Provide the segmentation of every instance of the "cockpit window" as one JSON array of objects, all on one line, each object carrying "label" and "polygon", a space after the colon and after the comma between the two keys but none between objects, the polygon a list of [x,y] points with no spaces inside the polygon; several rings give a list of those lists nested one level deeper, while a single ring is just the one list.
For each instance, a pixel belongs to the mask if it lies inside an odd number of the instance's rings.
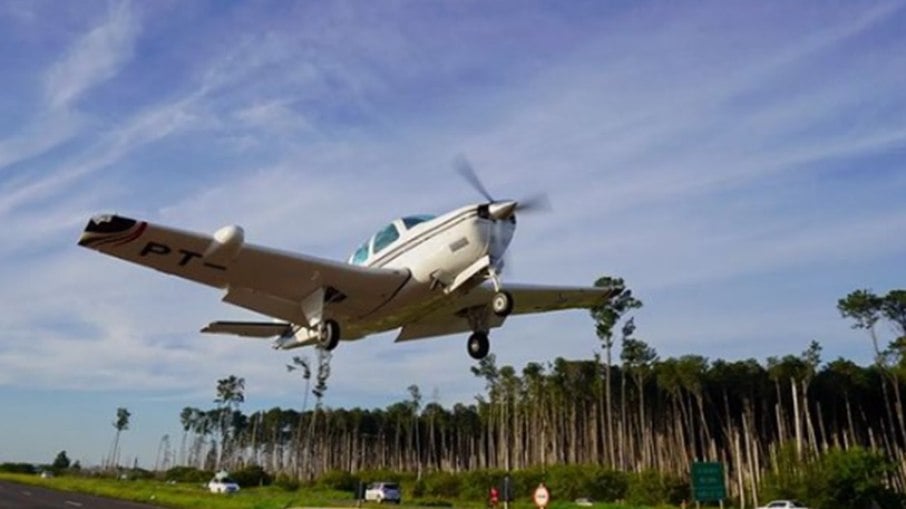
[{"label": "cockpit window", "polygon": [[373,253],[376,254],[393,242],[399,238],[399,233],[394,225],[392,223],[374,235],[373,249]]},{"label": "cockpit window", "polygon": [[436,217],[432,215],[422,214],[424,215],[420,215],[405,217],[401,219],[406,229],[410,229],[414,226],[423,222],[428,221]]},{"label": "cockpit window", "polygon": [[368,243],[365,243],[358,248],[350,259],[350,263],[354,265],[363,265],[368,257]]}]

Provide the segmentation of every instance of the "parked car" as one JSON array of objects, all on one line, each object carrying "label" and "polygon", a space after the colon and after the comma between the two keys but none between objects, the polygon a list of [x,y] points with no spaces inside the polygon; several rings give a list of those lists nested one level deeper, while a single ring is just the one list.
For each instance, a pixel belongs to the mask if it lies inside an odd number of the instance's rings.
[{"label": "parked car", "polygon": [[228,472],[218,472],[208,483],[208,489],[213,493],[233,493],[238,492],[240,488],[237,482],[230,478]]},{"label": "parked car", "polygon": [[763,506],[757,509],[807,509],[805,505],[795,500],[776,500],[770,502]]},{"label": "parked car", "polygon": [[390,502],[398,504],[401,502],[401,491],[398,484],[393,482],[376,482],[370,484],[365,491],[365,501],[375,501],[379,503]]}]

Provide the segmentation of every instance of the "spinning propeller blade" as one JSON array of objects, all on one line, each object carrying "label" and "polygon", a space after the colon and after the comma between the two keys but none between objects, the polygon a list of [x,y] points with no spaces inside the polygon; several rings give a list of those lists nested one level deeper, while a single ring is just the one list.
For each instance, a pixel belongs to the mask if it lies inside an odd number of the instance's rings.
[{"label": "spinning propeller blade", "polygon": [[[495,200],[483,184],[477,174],[472,165],[464,155],[459,154],[454,161],[454,168],[470,185],[492,204],[503,203],[502,201]],[[516,200],[515,210],[522,212],[545,212],[551,210],[551,205],[546,193],[540,193],[527,198],[523,200]]]},{"label": "spinning propeller blade", "polygon": [[459,155],[454,162],[455,169],[468,183],[490,202],[496,202],[494,199],[484,186],[474,170],[470,162],[463,155]]}]

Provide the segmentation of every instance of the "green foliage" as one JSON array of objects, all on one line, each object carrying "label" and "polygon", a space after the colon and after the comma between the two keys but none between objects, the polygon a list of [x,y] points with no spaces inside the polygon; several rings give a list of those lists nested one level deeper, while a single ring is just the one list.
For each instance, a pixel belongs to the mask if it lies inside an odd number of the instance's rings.
[{"label": "green foliage", "polygon": [[688,480],[674,476],[662,474],[652,470],[646,470],[638,474],[631,474],[629,478],[626,500],[630,505],[655,506],[663,504],[679,504],[683,501],[691,501],[691,495]]},{"label": "green foliage", "polygon": [[598,468],[592,480],[592,489],[590,493],[591,498],[596,501],[607,502],[613,502],[624,499],[626,496],[629,482],[627,473],[620,471]]},{"label": "green foliage", "polygon": [[10,473],[27,474],[36,474],[37,472],[36,468],[32,464],[28,463],[14,463],[6,462],[1,464],[0,465],[0,472]]},{"label": "green foliage", "polygon": [[885,486],[885,482],[894,471],[894,466],[879,453],[861,448],[855,448],[847,450],[833,449],[822,457],[818,463],[808,470],[805,499],[818,509],[832,509],[842,507],[871,507],[872,502],[877,502],[880,507],[902,507],[903,500],[895,493]]},{"label": "green foliage", "polygon": [[879,453],[858,447],[847,450],[832,449],[819,459],[811,462],[797,460],[795,449],[791,444],[777,451],[772,469],[765,477],[760,496],[764,500],[783,498],[799,499],[817,509],[834,509],[844,507],[871,507],[873,500],[881,507],[901,507],[903,502],[900,496],[885,486],[885,482],[896,468]]},{"label": "green foliage", "polygon": [[806,478],[804,470],[804,464],[798,460],[795,445],[791,443],[775,450],[773,462],[770,469],[764,476],[759,496],[761,500],[794,499],[806,501]]},{"label": "green foliage", "polygon": [[461,477],[455,474],[444,472],[438,472],[427,475],[424,479],[424,493],[420,495],[416,491],[415,496],[427,496],[446,498],[458,498],[460,494],[461,481]]},{"label": "green foliage", "polygon": [[[557,465],[552,467],[547,471],[546,483],[551,493],[551,496],[560,499],[573,500],[580,497],[591,497],[591,486],[593,483],[593,473],[591,468],[580,465]],[[528,494],[532,493],[528,490]]]},{"label": "green foliage", "polygon": [[58,452],[51,466],[52,470],[56,472],[60,472],[65,470],[69,468],[71,463],[67,455],[65,450]]},{"label": "green foliage", "polygon": [[412,498],[420,498],[425,496],[426,492],[426,483],[424,479],[417,479],[413,485],[412,492]]},{"label": "green foliage", "polygon": [[204,483],[209,481],[213,476],[213,472],[201,470],[193,467],[179,466],[168,469],[165,473],[164,479],[178,482],[193,483]]},{"label": "green foliage", "polygon": [[347,471],[339,470],[331,470],[322,475],[318,480],[318,485],[324,487],[341,491],[354,492],[359,482],[359,478]]},{"label": "green foliage", "polygon": [[271,484],[272,478],[260,465],[250,465],[229,474],[241,487],[247,487],[266,486]]},{"label": "green foliage", "polygon": [[459,498],[469,500],[486,500],[488,496],[489,491],[492,486],[499,486],[505,474],[504,470],[474,470],[465,472],[461,474],[462,478],[460,489]]},{"label": "green foliage", "polygon": [[149,480],[155,478],[155,473],[145,469],[137,468],[132,468],[134,469],[129,469],[126,473],[127,478],[131,480]]},{"label": "green foliage", "polygon": [[292,492],[297,491],[300,487],[300,481],[294,477],[284,474],[279,474],[274,481],[274,485],[283,489],[283,490]]}]

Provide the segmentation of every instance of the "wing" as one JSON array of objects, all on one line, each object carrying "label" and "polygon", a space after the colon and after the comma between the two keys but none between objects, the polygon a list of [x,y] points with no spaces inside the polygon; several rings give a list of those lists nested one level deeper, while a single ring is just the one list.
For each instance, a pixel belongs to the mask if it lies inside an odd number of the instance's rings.
[{"label": "wing", "polygon": [[269,338],[291,333],[292,329],[291,324],[278,322],[249,322],[227,321],[212,322],[200,331],[204,333],[223,334],[229,334],[244,337],[265,338]]},{"label": "wing", "polygon": [[[514,301],[513,314],[526,314],[577,308],[591,308],[605,303],[619,291],[615,289],[606,287],[565,287],[515,284],[506,286],[506,290],[513,296]],[[467,332],[471,330],[466,316],[470,308],[488,307],[495,290],[488,285],[482,285],[455,299],[449,305],[403,327],[396,341],[404,341],[457,333]],[[488,328],[495,328],[502,325],[506,318],[496,316],[488,310]]]},{"label": "wing", "polygon": [[[533,285],[507,285],[505,289],[511,293],[514,300],[513,314],[526,314],[560,310],[582,308],[589,309],[605,303],[620,291],[609,287],[568,287]],[[493,295],[493,289],[485,287],[480,287],[486,290],[488,300]]]},{"label": "wing", "polygon": [[206,285],[226,290],[225,301],[267,315],[296,323],[306,323],[300,303],[319,289],[324,289],[327,315],[354,319],[381,307],[409,280],[409,271],[360,267],[245,243],[241,228],[227,226],[213,236],[185,231],[114,215],[92,217],[79,240],[79,245],[119,258]]}]

